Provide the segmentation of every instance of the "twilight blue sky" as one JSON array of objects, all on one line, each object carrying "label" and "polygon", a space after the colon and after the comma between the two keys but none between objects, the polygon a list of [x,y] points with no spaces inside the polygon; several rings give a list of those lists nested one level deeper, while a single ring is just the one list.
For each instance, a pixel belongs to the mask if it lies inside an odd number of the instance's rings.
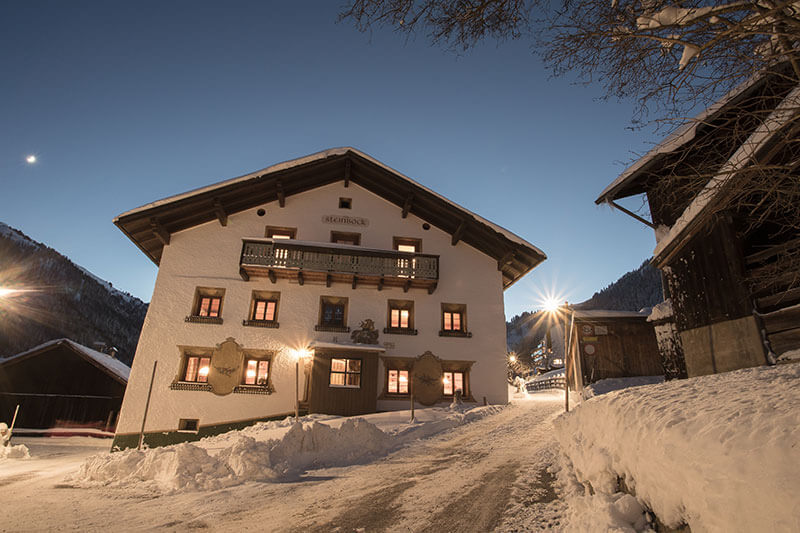
[{"label": "twilight blue sky", "polygon": [[[649,229],[625,215],[593,204],[598,193],[625,168],[621,163],[649,148],[653,133],[627,131],[632,113],[631,103],[603,102],[601,87],[576,85],[568,78],[551,79],[526,42],[487,43],[461,57],[430,46],[422,36],[410,42],[389,30],[360,34],[348,23],[336,23],[339,2],[204,2],[198,1],[76,2],[27,0],[0,3],[0,220],[53,247],[117,287],[149,302],[157,269],[111,222],[115,215],[148,202],[331,147],[354,146],[473,211],[513,231],[545,251],[550,258],[506,292],[506,316],[540,307],[541,293],[552,290],[577,303],[649,258],[655,241]],[[25,164],[25,156],[32,153],[40,160],[34,165]]]}]

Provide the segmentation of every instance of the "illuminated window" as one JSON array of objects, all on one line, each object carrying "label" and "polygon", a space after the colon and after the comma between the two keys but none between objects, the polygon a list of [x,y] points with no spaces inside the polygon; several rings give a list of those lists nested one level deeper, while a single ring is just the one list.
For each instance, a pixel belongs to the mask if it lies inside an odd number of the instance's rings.
[{"label": "illuminated window", "polygon": [[455,390],[461,390],[463,395],[466,396],[464,373],[462,372],[443,372],[443,394],[446,396],[452,396]]},{"label": "illuminated window", "polygon": [[409,300],[388,300],[387,327],[384,332],[386,333],[405,334],[416,334],[416,330],[414,330],[414,302]]},{"label": "illuminated window", "polygon": [[253,303],[253,311],[252,320],[267,321],[273,321],[275,320],[277,305],[277,301],[273,300],[266,300],[256,299]]},{"label": "illuminated window", "polygon": [[391,394],[409,394],[409,371],[405,370],[388,370],[387,385],[387,392]]},{"label": "illuminated window", "polygon": [[196,316],[207,317],[220,317],[221,304],[222,300],[220,297],[207,297],[203,296],[200,297]]},{"label": "illuminated window", "polygon": [[186,319],[187,322],[218,324],[222,324],[222,311],[224,294],[225,290],[220,288],[210,288],[200,287],[196,289],[193,306],[190,314]]},{"label": "illuminated window", "polygon": [[206,356],[188,356],[186,359],[184,377],[183,381],[189,382],[206,383],[208,380],[208,376],[210,369],[210,362],[211,358]]},{"label": "illuminated window", "polygon": [[[417,239],[402,237],[393,237],[393,248],[399,252],[416,253],[421,253],[421,240]],[[415,277],[414,274],[417,264],[417,260],[414,258],[402,258],[397,260],[398,274],[399,277]]]},{"label": "illuminated window", "polygon": [[446,331],[462,331],[463,320],[462,313],[458,312],[451,312],[445,311],[443,314],[443,318],[444,324],[443,329]]},{"label": "illuminated window", "polygon": [[467,329],[467,320],[466,305],[462,304],[457,304],[443,303],[441,306],[442,312],[441,317],[441,327],[440,336],[467,337],[473,336]]},{"label": "illuminated window", "polygon": [[248,385],[253,385],[264,386],[268,385],[269,371],[269,359],[249,359],[249,358],[245,360],[245,369],[244,373],[243,384]]},{"label": "illuminated window", "polygon": [[339,387],[360,388],[361,374],[361,359],[349,359],[335,358],[331,360],[330,387]]}]

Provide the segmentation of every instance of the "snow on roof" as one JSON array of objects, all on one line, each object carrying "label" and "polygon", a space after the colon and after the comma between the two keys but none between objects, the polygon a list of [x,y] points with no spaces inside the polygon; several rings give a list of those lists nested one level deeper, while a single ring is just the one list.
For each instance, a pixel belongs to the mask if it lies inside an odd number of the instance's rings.
[{"label": "snow on roof", "polygon": [[700,125],[707,123],[708,119],[720,111],[734,99],[756,84],[765,75],[761,73],[750,78],[730,91],[719,100],[699,114],[694,119],[682,124],[657,145],[630,166],[602,191],[595,201],[597,204],[615,199],[611,194],[634,179],[639,171],[659,155],[671,153],[693,140]]},{"label": "snow on roof", "polygon": [[546,255],[537,247],[508,230],[489,221],[441,195],[368,155],[352,147],[340,147],[325,150],[299,158],[279,163],[257,171],[238,177],[222,181],[152,202],[128,211],[115,217],[114,222],[118,223],[121,218],[197,195],[216,190],[238,183],[245,182],[266,174],[278,172],[335,156],[342,156],[351,152],[365,159],[415,186],[420,188],[456,208],[463,211],[515,243],[532,249],[546,259]]},{"label": "snow on roof", "polygon": [[126,382],[128,381],[130,373],[130,368],[125,363],[106,354],[92,349],[66,338],[61,338],[48,341],[21,353],[0,359],[0,365],[16,360],[20,359],[53,346],[64,344],[68,346],[91,362],[97,363],[102,369]]},{"label": "snow on roof", "polygon": [[659,257],[683,234],[690,224],[702,214],[725,187],[741,170],[747,166],[750,162],[771,138],[778,131],[797,115],[800,102],[800,85],[791,91],[759,127],[750,136],[722,166],[717,173],[704,187],[687,207],[666,235],[659,240],[654,252],[654,257]]},{"label": "snow on roof", "polygon": [[349,343],[340,343],[316,341],[312,341],[308,348],[314,349],[316,348],[327,349],[350,350],[360,351],[379,352],[386,352],[385,348],[379,345],[373,345]]},{"label": "snow on roof", "polygon": [[575,318],[619,318],[642,317],[646,317],[650,313],[638,311],[601,310],[575,310],[574,313]]}]

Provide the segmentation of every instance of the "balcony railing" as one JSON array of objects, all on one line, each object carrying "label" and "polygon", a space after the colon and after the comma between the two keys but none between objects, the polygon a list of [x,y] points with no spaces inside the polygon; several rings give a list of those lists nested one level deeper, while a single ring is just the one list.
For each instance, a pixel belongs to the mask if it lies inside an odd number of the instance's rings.
[{"label": "balcony railing", "polygon": [[407,290],[412,287],[425,287],[431,292],[436,286],[439,276],[439,256],[386,250],[369,249],[346,245],[315,243],[291,240],[255,239],[244,239],[240,263],[243,276],[267,276],[274,282],[277,277],[297,279],[301,284],[308,280],[322,280],[328,282],[347,282],[356,285],[360,283],[377,284],[380,289],[383,285],[402,286]]}]

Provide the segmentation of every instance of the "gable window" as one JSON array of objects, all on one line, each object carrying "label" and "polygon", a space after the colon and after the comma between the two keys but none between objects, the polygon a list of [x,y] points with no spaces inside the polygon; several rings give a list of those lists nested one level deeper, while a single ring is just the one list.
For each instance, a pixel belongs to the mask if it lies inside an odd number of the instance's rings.
[{"label": "gable window", "polygon": [[470,337],[473,335],[467,329],[466,304],[455,304],[443,303],[441,307],[442,313],[440,336],[447,336]]},{"label": "gable window", "polygon": [[269,359],[245,358],[244,373],[242,384],[246,385],[267,386],[269,377]]},{"label": "gable window", "polygon": [[315,329],[319,331],[349,332],[349,328],[346,326],[347,320],[347,311],[348,299],[345,297],[334,297],[322,296],[320,304],[319,322]]},{"label": "gable window", "polygon": [[387,392],[390,394],[409,394],[409,371],[405,370],[389,369],[387,376]]},{"label": "gable window", "polygon": [[465,388],[465,378],[463,372],[443,372],[443,394],[446,396],[453,396],[455,390],[461,390],[463,396],[467,396],[467,392]]},{"label": "gable window", "polygon": [[352,245],[360,245],[360,239],[361,235],[358,233],[341,232],[337,231],[331,231],[331,242],[334,243]]},{"label": "gable window", "polygon": [[342,209],[351,209],[352,207],[352,198],[339,197],[339,208]]},{"label": "gable window", "polygon": [[183,374],[183,381],[187,382],[204,383],[208,382],[208,376],[210,369],[210,362],[211,358],[208,356],[195,356],[191,355],[186,357],[185,366]]},{"label": "gable window", "polygon": [[275,239],[296,239],[297,228],[286,227],[266,226],[265,237]]},{"label": "gable window", "polygon": [[331,368],[329,386],[334,387],[360,388],[361,376],[361,359],[355,359],[333,358],[331,361]]},{"label": "gable window", "polygon": [[268,327],[275,328],[279,325],[277,321],[278,307],[280,293],[269,291],[253,291],[248,319],[243,320],[243,325],[248,326]]},{"label": "gable window", "polygon": [[194,302],[191,314],[185,318],[187,322],[222,324],[222,307],[224,294],[225,290],[220,288],[197,288],[195,295]]},{"label": "gable window", "polygon": [[406,334],[414,335],[418,332],[414,328],[414,302],[407,300],[388,300],[387,326],[383,333]]}]

